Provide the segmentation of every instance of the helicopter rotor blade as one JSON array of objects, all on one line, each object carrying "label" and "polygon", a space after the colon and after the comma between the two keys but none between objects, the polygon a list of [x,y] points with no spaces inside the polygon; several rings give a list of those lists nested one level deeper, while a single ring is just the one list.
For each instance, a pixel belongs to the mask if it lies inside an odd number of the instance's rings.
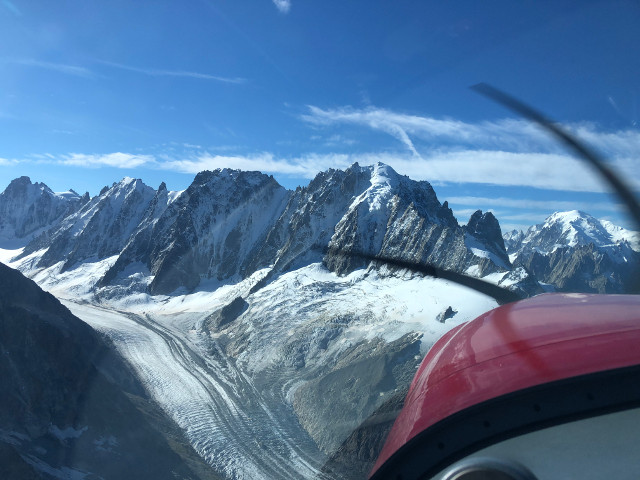
[{"label": "helicopter rotor blade", "polygon": [[517,292],[508,289],[471,276],[444,269],[428,264],[423,264],[386,256],[382,255],[374,255],[363,252],[328,248],[324,252],[359,258],[368,261],[373,261],[423,274],[432,277],[450,281],[470,288],[493,298],[500,304],[509,303],[525,298]]},{"label": "helicopter rotor blade", "polygon": [[593,150],[570,134],[564,129],[547,118],[541,113],[510,95],[486,83],[480,83],[469,87],[473,90],[485,96],[511,110],[536,123],[552,134],[598,171],[600,175],[604,178],[612,189],[620,198],[626,206],[630,215],[635,222],[637,231],[640,231],[640,204],[636,196],[628,185],[622,180],[620,175]]}]

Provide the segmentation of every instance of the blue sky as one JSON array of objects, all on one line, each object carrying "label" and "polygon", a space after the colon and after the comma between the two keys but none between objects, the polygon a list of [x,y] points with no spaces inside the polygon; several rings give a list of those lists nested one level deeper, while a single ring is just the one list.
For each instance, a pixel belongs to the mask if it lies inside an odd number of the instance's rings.
[{"label": "blue sky", "polygon": [[640,50],[640,1],[411,1],[211,0],[132,2],[0,0],[0,191],[16,176],[27,175],[59,192],[70,188],[95,195],[101,187],[127,176],[138,177],[156,188],[162,180],[173,190],[185,189],[199,170],[226,167],[257,170],[272,174],[287,188],[305,185],[320,170],[382,161],[412,178],[431,181],[441,201],[448,200],[462,223],[475,209],[494,210],[504,229],[538,223],[553,211],[577,208],[629,227],[617,203],[591,171],[536,127],[468,89],[472,85],[485,81],[535,106],[601,151],[636,190],[640,190]]}]

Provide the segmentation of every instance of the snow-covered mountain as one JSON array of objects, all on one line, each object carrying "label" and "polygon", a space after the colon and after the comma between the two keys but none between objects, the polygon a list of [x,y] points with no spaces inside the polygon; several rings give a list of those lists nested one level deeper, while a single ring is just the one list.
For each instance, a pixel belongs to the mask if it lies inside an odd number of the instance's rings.
[{"label": "snow-covered mountain", "polygon": [[36,234],[45,229],[52,227],[68,215],[76,211],[89,200],[88,194],[81,196],[72,190],[66,192],[56,193],[42,183],[31,183],[29,177],[23,176],[12,181],[0,195],[0,242],[4,248],[20,244],[20,240],[28,240]]},{"label": "snow-covered mountain", "polygon": [[114,183],[111,188],[104,188],[100,195],[93,198],[75,213],[66,217],[57,225],[37,237],[27,245],[19,258],[27,256],[38,251],[43,252],[36,263],[36,267],[45,268],[62,261],[61,271],[66,271],[81,262],[105,258],[119,253],[124,247],[130,236],[140,223],[149,204],[155,195],[155,191],[140,180],[135,180],[127,177],[118,183]]},{"label": "snow-covered mountain", "polygon": [[446,202],[441,204],[430,184],[399,175],[386,165],[361,166],[356,163],[347,169],[322,172],[307,186],[289,192],[268,175],[226,169],[199,173],[186,191],[172,192],[163,184],[156,190],[130,178],[117,182],[29,242],[12,264],[51,292],[66,299],[78,315],[110,338],[160,405],[174,419],[203,458],[230,477],[251,478],[284,475],[293,478],[332,478],[337,465],[322,469],[323,460],[345,441],[350,449],[366,451],[362,464],[348,466],[365,474],[383,437],[381,421],[363,437],[354,438],[351,432],[370,415],[397,406],[423,354],[443,332],[496,306],[495,300],[455,284],[366,261],[351,252],[385,256],[432,265],[455,272],[478,277],[529,296],[547,290],[619,291],[627,284],[636,254],[632,249],[628,232],[579,213],[553,214],[544,225],[502,236],[498,220],[492,213],[475,212],[464,227],[460,225]]},{"label": "snow-covered mountain", "polygon": [[605,220],[600,220],[582,211],[574,210],[563,212],[557,212],[549,216],[544,223],[530,227],[525,233],[514,231],[505,235],[505,242],[509,254],[519,251],[537,251],[543,254],[549,254],[557,248],[583,246],[591,244],[597,247],[605,247],[626,242],[636,251],[640,251],[640,238],[637,233],[625,229]]},{"label": "snow-covered mountain", "polygon": [[[476,212],[466,227],[460,226],[446,203],[441,204],[430,184],[399,175],[386,165],[362,166],[355,164],[348,169],[321,172],[308,186],[289,192],[266,174],[228,170],[200,173],[184,192],[169,192],[164,184],[156,190],[128,177],[106,189],[79,209],[30,242],[13,264],[49,290],[65,298],[95,302],[141,317],[129,326],[122,320],[103,321],[105,315],[91,316],[89,307],[77,310],[89,322],[110,336],[163,406],[183,428],[200,453],[218,469],[240,477],[254,471],[266,476],[286,464],[307,466],[295,476],[306,477],[305,469],[319,474],[323,456],[335,450],[353,429],[390,397],[405,389],[422,354],[445,330],[496,305],[494,300],[449,283],[371,264],[349,255],[350,251],[430,263],[462,273],[506,275],[511,267],[499,233],[499,224],[493,215]],[[155,362],[140,344],[146,321],[164,331],[170,323],[173,341],[150,330],[150,351],[158,351],[157,341],[184,342],[185,350],[202,356],[197,365],[213,365],[195,373],[197,384],[218,385],[202,392],[204,403],[230,404],[245,417],[265,419],[250,427],[236,414],[226,416],[226,409],[206,413],[172,382],[167,382],[166,358]],[[256,458],[252,448],[236,445],[238,440],[276,436],[269,460]],[[342,391],[336,401],[340,414],[322,399],[321,390]],[[209,430],[219,422],[236,425],[229,430]],[[176,355],[176,363],[189,358]],[[352,386],[354,376],[362,380]]]},{"label": "snow-covered mountain", "polygon": [[101,276],[90,285],[99,295],[110,296],[131,293],[169,294],[181,288],[191,291],[206,280],[237,281],[248,277],[260,269],[273,266],[269,277],[322,260],[330,271],[343,276],[368,263],[348,252],[380,255],[433,265],[462,273],[471,271],[476,277],[510,270],[511,266],[502,241],[498,221],[489,213],[476,212],[465,227],[460,226],[446,203],[442,206],[429,182],[417,182],[399,174],[384,164],[363,167],[355,164],[344,171],[332,170],[320,173],[308,186],[292,192],[281,187],[273,178],[258,172],[243,172],[227,169],[199,173],[184,192],[168,192],[164,184],[156,191],[139,180],[126,178],[92,199],[79,210],[33,240],[25,247],[19,258],[29,258],[31,267],[46,269],[57,265],[56,276],[83,263],[109,260]]},{"label": "snow-covered mountain", "polygon": [[570,291],[584,291],[604,293],[625,293],[637,273],[640,245],[638,234],[614,225],[608,221],[599,220],[584,212],[574,210],[566,212],[557,212],[549,216],[544,223],[530,227],[526,232],[511,232],[504,236],[506,246],[514,265],[523,267],[540,281],[552,285],[559,290]]},{"label": "snow-covered mountain", "polygon": [[177,193],[168,192],[163,184],[152,200],[137,227],[124,244],[115,263],[107,270],[100,283],[104,287],[112,283],[119,284],[126,283],[131,273],[130,269],[124,276],[120,273],[132,264],[138,264],[141,269],[139,273],[149,275],[148,288],[151,294],[170,293],[181,287],[190,290],[199,285],[201,279],[217,279],[242,278],[252,273],[246,266],[251,263],[255,250],[261,246],[273,224],[282,212],[290,194],[271,177],[257,172],[244,172],[225,169],[212,172],[203,172],[197,175],[191,185],[185,191]]}]

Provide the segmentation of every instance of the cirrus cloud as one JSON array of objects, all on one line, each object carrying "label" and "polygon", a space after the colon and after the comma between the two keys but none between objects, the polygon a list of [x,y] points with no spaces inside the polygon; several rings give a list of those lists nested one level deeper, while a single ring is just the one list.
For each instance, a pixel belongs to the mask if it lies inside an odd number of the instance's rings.
[{"label": "cirrus cloud", "polygon": [[[420,157],[423,152],[437,148],[467,148],[475,150],[489,149],[522,153],[552,153],[566,155],[564,147],[537,125],[525,120],[507,118],[502,120],[471,123],[453,119],[444,119],[400,113],[381,108],[373,107],[358,109],[347,107],[324,109],[310,105],[307,113],[300,115],[301,120],[318,127],[326,127],[338,125],[349,125],[366,128],[388,134],[400,141],[414,156]],[[594,124],[590,123],[564,125],[566,129],[580,139],[595,148],[608,158],[620,160],[637,157],[640,152],[640,131],[632,129],[609,132],[601,130]]]},{"label": "cirrus cloud", "polygon": [[121,64],[120,63],[104,61],[97,61],[99,63],[110,67],[156,77],[181,77],[205,80],[210,80],[224,83],[237,84],[243,84],[247,82],[246,78],[236,77],[228,77],[197,72],[181,70],[170,70],[146,68],[139,67]]}]

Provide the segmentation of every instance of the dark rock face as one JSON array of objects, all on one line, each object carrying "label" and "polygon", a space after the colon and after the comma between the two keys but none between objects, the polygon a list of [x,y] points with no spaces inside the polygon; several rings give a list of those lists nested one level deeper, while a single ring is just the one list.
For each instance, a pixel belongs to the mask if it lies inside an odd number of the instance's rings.
[{"label": "dark rock face", "polygon": [[[530,271],[541,281],[552,285],[559,291],[601,293],[634,293],[634,274],[636,277],[640,263],[640,254],[634,251],[624,244],[611,246],[607,248],[599,248],[592,243],[575,247],[558,248],[547,254],[536,252],[519,254],[514,261],[515,265],[524,267]],[[621,257],[627,260],[620,261]]]},{"label": "dark rock face", "polygon": [[336,225],[347,211],[350,204],[370,186],[370,172],[356,163],[345,171],[330,169],[317,175],[307,187],[297,189],[291,196],[285,210],[274,225],[252,262],[252,266],[274,264],[276,272],[286,271],[312,262],[321,260],[324,250],[334,234]]},{"label": "dark rock face", "polygon": [[511,266],[506,250],[499,223],[495,216],[490,212],[483,213],[478,209],[471,217],[464,229],[468,234],[474,237],[486,246],[487,250],[496,256],[506,266]]},{"label": "dark rock face", "polygon": [[168,439],[157,430],[159,423],[150,423],[150,417],[142,413],[145,408],[149,413],[155,409],[136,380],[125,365],[88,325],[76,318],[50,294],[44,292],[18,272],[0,264],[0,377],[0,464],[6,478],[50,478],[42,471],[97,475],[102,478],[199,478],[184,462],[199,462],[194,454],[181,457],[169,446]]},{"label": "dark rock face", "polygon": [[141,221],[114,264],[100,281],[99,287],[113,283],[119,273],[130,264],[136,262],[143,264],[154,277],[149,289],[152,294],[168,294],[181,287],[191,290],[197,286],[203,278],[227,279],[234,276],[244,277],[254,272],[250,265],[251,252],[262,244],[269,228],[283,210],[289,193],[271,177],[257,172],[244,172],[225,169],[199,173],[188,189],[174,199],[170,198],[165,185],[161,185],[148,207]]},{"label": "dark rock face", "polygon": [[441,323],[444,323],[449,319],[453,318],[458,312],[455,310],[450,306],[449,306],[435,318],[435,319]]},{"label": "dark rock face", "polygon": [[250,275],[259,264],[251,263],[252,254],[264,242],[270,228],[283,211],[289,196],[288,192],[271,177],[257,172],[244,172],[225,169],[198,174],[190,187],[171,204],[153,227],[151,236],[153,240],[148,260],[149,269],[155,276],[149,288],[153,294],[167,294],[180,287],[191,289],[198,285],[201,278],[227,279],[236,275],[242,278]]},{"label": "dark rock face", "polygon": [[[441,205],[433,189],[428,182],[416,182],[398,174],[388,167],[380,164],[365,169],[369,174],[367,189],[354,200],[349,209],[336,225],[324,263],[331,270],[339,274],[346,274],[365,265],[365,260],[351,253],[363,253],[367,255],[379,255],[417,263],[428,264],[462,273],[472,265],[478,265],[478,275],[508,270],[510,265],[502,244],[494,242],[494,228],[499,232],[499,225],[492,215],[479,224],[478,231],[485,232],[496,245],[487,246],[485,238],[475,236],[476,232],[469,233],[458,224],[446,202]],[[483,254],[486,250],[494,255]]]},{"label": "dark rock face", "polygon": [[82,205],[88,201],[88,195],[81,196],[72,191],[62,194],[56,194],[43,183],[32,184],[29,177],[24,176],[12,181],[6,189],[0,195],[0,239],[24,239],[40,230],[51,226],[78,210]]},{"label": "dark rock face", "polygon": [[[147,289],[152,294],[170,294],[180,287],[190,291],[198,286],[202,279],[239,280],[262,268],[273,266],[271,276],[322,260],[329,269],[342,276],[368,263],[353,253],[387,256],[415,262],[429,263],[442,268],[463,272],[477,264],[476,276],[510,269],[496,218],[492,214],[477,212],[465,228],[460,227],[447,204],[441,205],[429,183],[410,180],[382,164],[362,168],[356,163],[344,171],[330,170],[320,173],[307,187],[291,192],[284,189],[273,178],[258,172],[244,172],[226,169],[199,173],[188,189],[176,196],[162,184],[156,192],[139,180],[125,179],[92,199],[79,210],[29,243],[21,257],[46,248],[36,267],[49,267],[61,261],[63,272],[83,262],[100,260],[113,256],[117,257],[95,286],[105,289],[103,295],[118,295]],[[128,280],[120,274],[131,265],[151,279],[149,284]]]},{"label": "dark rock face", "polygon": [[170,202],[169,193],[164,182],[162,182],[145,211],[140,222],[122,250],[116,261],[105,273],[96,286],[101,287],[108,285],[117,277],[118,273],[134,262],[138,261],[146,265],[150,264],[150,253],[154,239],[153,240],[154,227],[159,218],[164,214]]},{"label": "dark rock face", "polygon": [[213,313],[205,320],[204,327],[209,330],[221,328],[232,322],[244,312],[248,308],[249,304],[241,297],[236,297],[233,301],[221,309]]}]

